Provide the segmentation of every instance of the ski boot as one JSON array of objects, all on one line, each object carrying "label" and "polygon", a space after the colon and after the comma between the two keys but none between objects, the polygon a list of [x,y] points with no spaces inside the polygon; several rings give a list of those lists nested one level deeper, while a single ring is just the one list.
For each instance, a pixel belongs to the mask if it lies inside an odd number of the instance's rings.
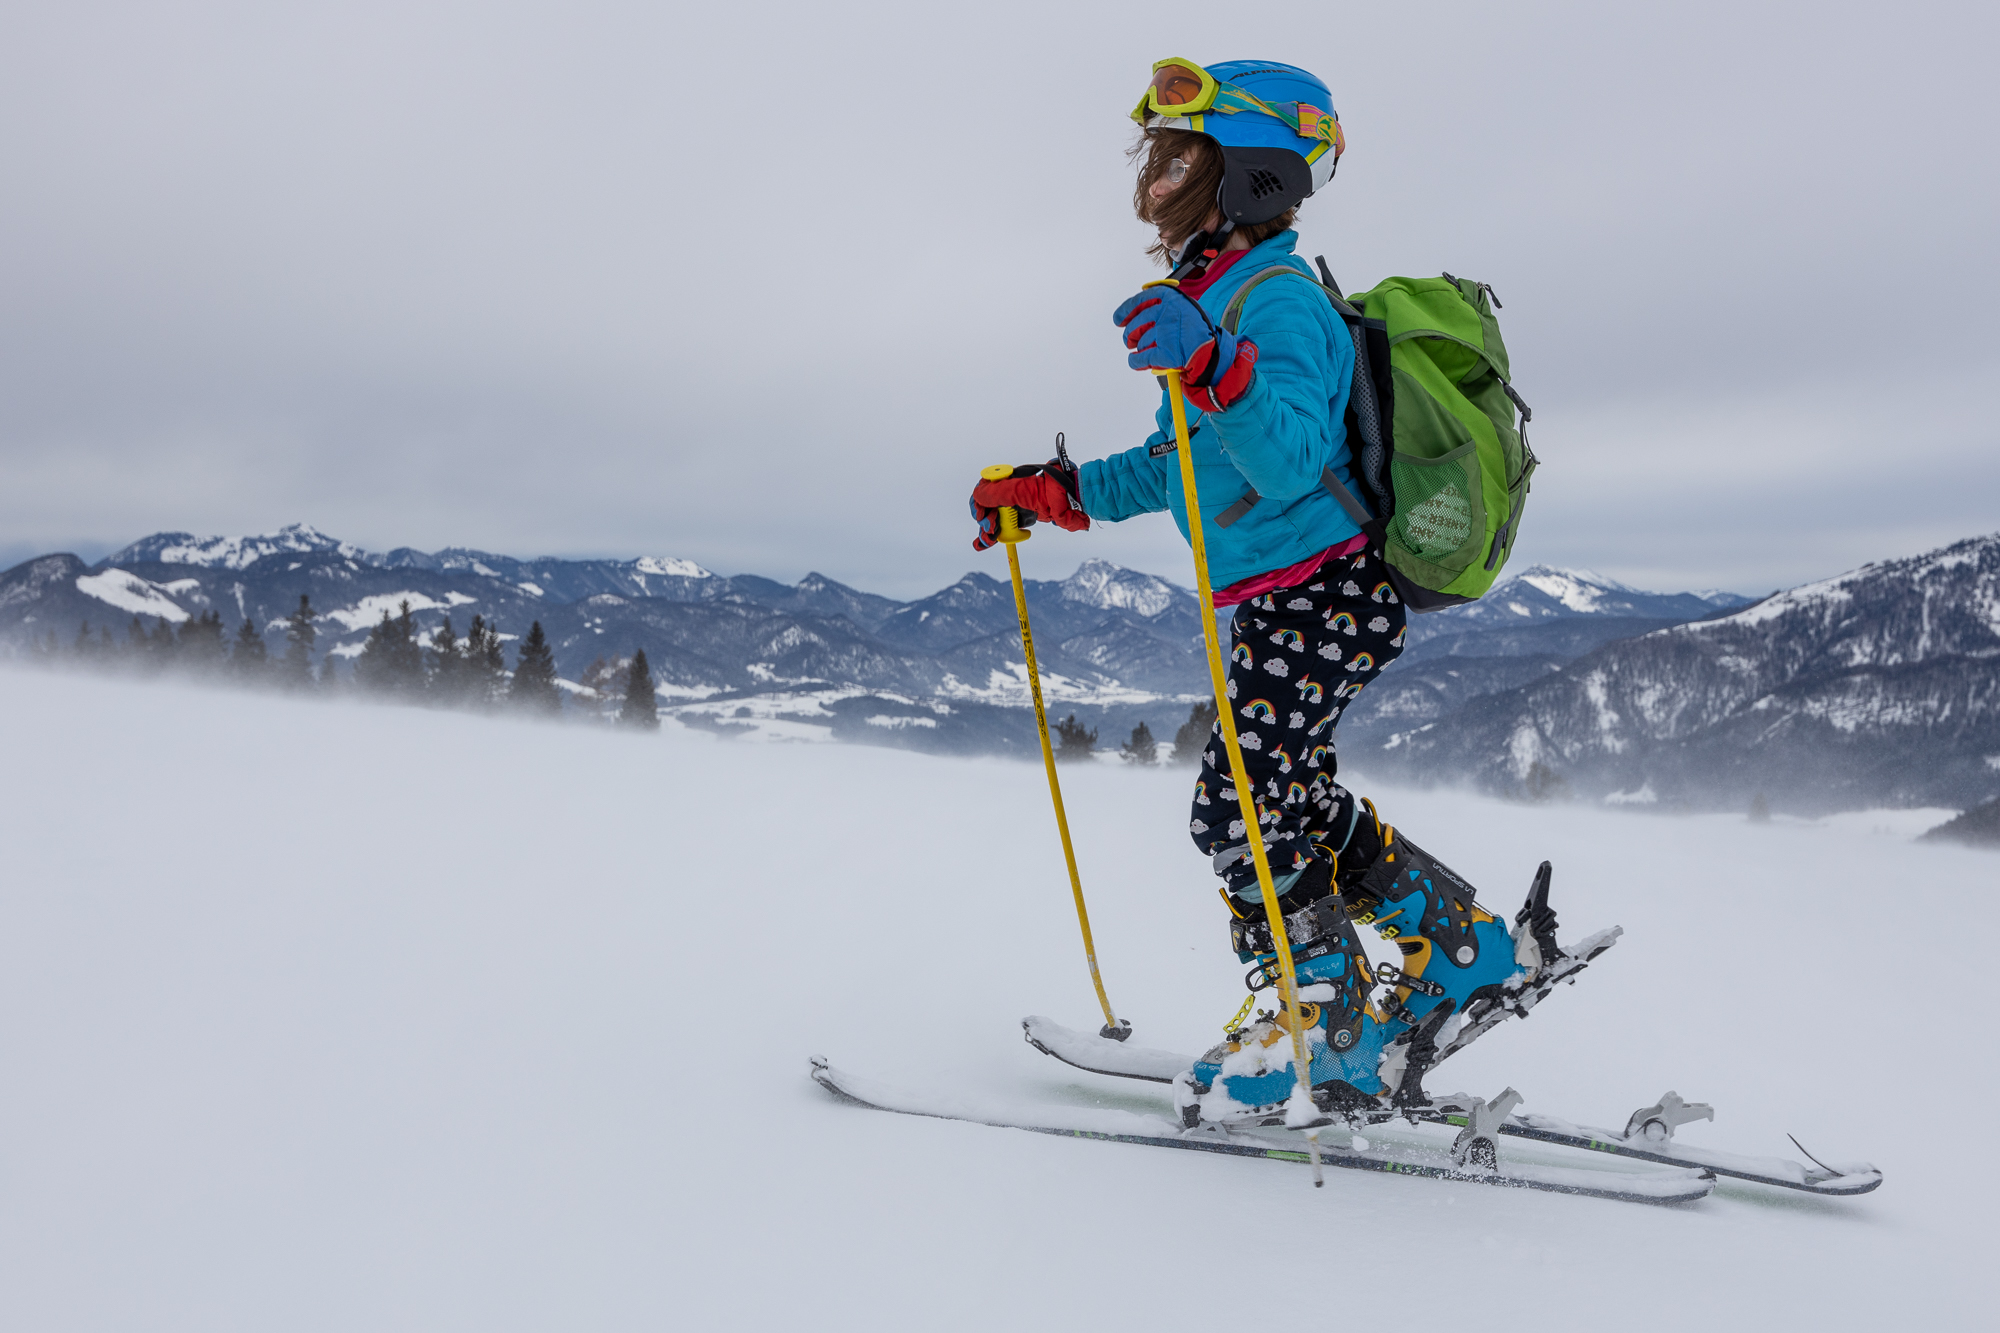
[{"label": "ski boot", "polygon": [[[1377,1107],[1385,1087],[1378,1071],[1386,1046],[1406,1025],[1387,1021],[1368,998],[1375,982],[1342,898],[1332,890],[1333,863],[1318,859],[1278,899],[1295,965],[1314,1102],[1321,1112],[1356,1112]],[[1176,1099],[1183,1123],[1191,1128],[1202,1122],[1283,1123],[1285,1104],[1297,1086],[1289,1014],[1279,1005],[1209,1050],[1176,1083]],[[1253,993],[1278,988],[1280,971],[1270,926],[1262,909],[1225,894],[1233,915],[1231,934],[1240,961],[1255,964],[1245,980]]]},{"label": "ski boot", "polygon": [[[1353,835],[1339,859],[1338,885],[1356,923],[1371,925],[1382,938],[1394,941],[1404,956],[1399,969],[1383,968],[1381,979],[1395,988],[1383,1011],[1416,1029],[1441,1006],[1463,1016],[1470,1007],[1500,1000],[1524,970],[1516,955],[1519,943],[1501,919],[1478,903],[1470,884],[1380,819],[1371,801],[1365,801]],[[1551,913],[1543,931],[1553,945],[1553,918]]]}]

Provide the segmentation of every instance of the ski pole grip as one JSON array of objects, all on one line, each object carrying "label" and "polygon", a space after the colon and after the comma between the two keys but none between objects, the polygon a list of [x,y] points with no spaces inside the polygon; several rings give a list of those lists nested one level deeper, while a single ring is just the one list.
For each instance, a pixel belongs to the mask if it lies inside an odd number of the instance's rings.
[{"label": "ski pole grip", "polygon": [[[1017,508],[1010,506],[1002,506],[998,508],[999,520],[998,541],[1011,544],[1027,540],[1031,535],[1030,531],[1019,525]],[[1015,473],[1011,465],[992,465],[982,471],[982,480],[994,481],[1010,479]]]}]

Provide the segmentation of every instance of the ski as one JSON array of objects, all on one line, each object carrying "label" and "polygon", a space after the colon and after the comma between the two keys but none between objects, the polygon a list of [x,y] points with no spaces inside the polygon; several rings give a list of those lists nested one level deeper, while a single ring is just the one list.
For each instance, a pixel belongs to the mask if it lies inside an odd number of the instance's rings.
[{"label": "ski", "polygon": [[[812,1057],[811,1078],[843,1102],[871,1109],[1057,1136],[1300,1163],[1309,1162],[1308,1152],[1283,1141],[1216,1126],[1188,1132],[1166,1121],[1125,1112],[1095,1112],[1101,1127],[1057,1124],[919,1096],[833,1069],[825,1057]],[[1699,1201],[1713,1189],[1714,1178],[1702,1169],[1640,1173],[1581,1170],[1507,1162],[1487,1169],[1461,1168],[1440,1153],[1434,1160],[1321,1144],[1320,1155],[1323,1166],[1432,1178],[1461,1183],[1533,1190],[1629,1202],[1671,1204]]]},{"label": "ski", "polygon": [[[1552,1116],[1517,1114],[1498,1127],[1501,1134],[1651,1162],[1701,1168],[1723,1176],[1810,1193],[1834,1196],[1850,1196],[1870,1192],[1882,1184],[1883,1173],[1869,1163],[1804,1165],[1782,1158],[1751,1157],[1676,1144],[1670,1138],[1655,1141],[1642,1134],[1630,1136],[1606,1129],[1573,1124]],[[1461,1126],[1465,1117],[1445,1110],[1424,1118]]]},{"label": "ski", "polygon": [[[1680,1145],[1672,1140],[1674,1115],[1644,1116],[1657,1108],[1642,1108],[1623,1132],[1572,1123],[1552,1116],[1516,1113],[1497,1126],[1499,1134],[1666,1165],[1690,1167],[1756,1183],[1822,1195],[1845,1196],[1869,1192],[1882,1184],[1882,1173],[1867,1163],[1803,1165],[1785,1158],[1745,1156]],[[1077,1031],[1040,1016],[1032,1016],[1022,1021],[1025,1040],[1037,1049],[1073,1067],[1094,1073],[1166,1084],[1193,1066],[1193,1058],[1153,1048],[1134,1048]],[[1452,1098],[1432,1098],[1432,1107],[1413,1112],[1418,1119],[1463,1127],[1466,1117],[1455,1113]],[[1386,1108],[1370,1118],[1379,1123],[1404,1113]],[[1669,1093],[1661,1102],[1681,1103]]]}]

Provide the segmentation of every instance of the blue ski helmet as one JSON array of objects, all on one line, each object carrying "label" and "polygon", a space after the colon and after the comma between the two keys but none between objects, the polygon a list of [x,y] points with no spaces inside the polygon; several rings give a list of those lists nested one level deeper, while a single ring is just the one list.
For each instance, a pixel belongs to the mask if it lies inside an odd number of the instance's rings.
[{"label": "blue ski helmet", "polygon": [[1217,203],[1231,225],[1252,225],[1273,219],[1312,194],[1332,177],[1345,144],[1327,85],[1306,70],[1274,61],[1231,61],[1205,67],[1177,58],[1156,63],[1154,77],[1132,118],[1146,128],[1187,130],[1205,135],[1219,146],[1225,166]]}]

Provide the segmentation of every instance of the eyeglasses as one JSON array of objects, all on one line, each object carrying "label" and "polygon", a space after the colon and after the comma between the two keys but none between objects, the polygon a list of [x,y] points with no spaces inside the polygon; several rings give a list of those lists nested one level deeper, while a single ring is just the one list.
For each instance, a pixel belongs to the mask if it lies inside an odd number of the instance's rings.
[{"label": "eyeglasses", "polygon": [[1190,169],[1188,163],[1180,158],[1172,158],[1168,164],[1161,178],[1167,185],[1177,186],[1183,182],[1188,174]]},{"label": "eyeglasses", "polygon": [[1206,70],[1193,62],[1177,59],[1168,59],[1154,63],[1151,82],[1132,114],[1132,119],[1143,126],[1149,113],[1172,116],[1187,116],[1205,111],[1213,104],[1220,85]]}]

